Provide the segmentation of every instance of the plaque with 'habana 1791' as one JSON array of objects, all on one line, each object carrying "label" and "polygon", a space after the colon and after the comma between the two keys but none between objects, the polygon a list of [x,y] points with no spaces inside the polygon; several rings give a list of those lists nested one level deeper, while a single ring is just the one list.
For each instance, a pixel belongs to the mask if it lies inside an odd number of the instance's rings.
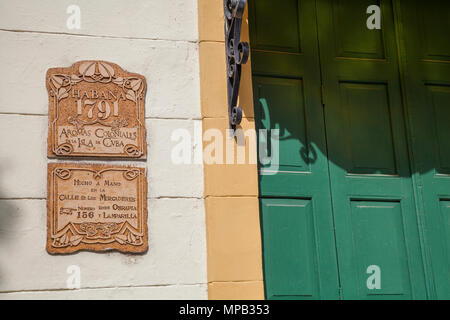
[{"label": "plaque with 'habana 1791'", "polygon": [[103,61],[80,61],[67,68],[54,68],[47,70],[46,83],[49,99],[49,120],[48,153],[49,158],[87,157],[134,158],[134,159],[145,158],[146,154],[145,119],[145,103],[146,83],[145,78],[141,75],[124,71],[118,65]]},{"label": "plaque with 'habana 1791'", "polygon": [[81,250],[98,251],[116,250],[129,253],[142,253],[148,249],[147,213],[146,196],[146,173],[144,168],[127,166],[74,164],[75,163],[52,163],[48,165],[47,228],[47,252],[54,254],[74,253]]}]

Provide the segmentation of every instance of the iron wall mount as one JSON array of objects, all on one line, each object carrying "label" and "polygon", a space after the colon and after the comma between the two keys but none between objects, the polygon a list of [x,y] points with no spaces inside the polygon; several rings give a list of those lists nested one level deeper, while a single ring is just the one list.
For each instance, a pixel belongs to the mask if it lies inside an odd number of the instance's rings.
[{"label": "iron wall mount", "polygon": [[239,92],[242,65],[248,61],[249,53],[249,43],[240,41],[242,21],[242,17],[244,12],[247,0],[224,0],[225,34],[225,44],[227,68],[227,80],[228,102],[228,108],[230,128],[234,130],[236,129],[236,125],[240,124],[242,117],[242,109],[237,104]]}]

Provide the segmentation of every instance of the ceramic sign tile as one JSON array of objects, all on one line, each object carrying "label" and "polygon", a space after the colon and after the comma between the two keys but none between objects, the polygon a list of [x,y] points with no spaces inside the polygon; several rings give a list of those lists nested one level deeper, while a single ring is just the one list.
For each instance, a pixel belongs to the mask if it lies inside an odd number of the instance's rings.
[{"label": "ceramic sign tile", "polygon": [[46,83],[49,99],[49,120],[48,153],[49,158],[68,157],[100,157],[123,158],[145,158],[146,154],[145,115],[145,106],[146,80],[142,75],[126,72],[117,65],[109,62],[101,61],[80,61],[67,68],[54,68],[47,70]]},{"label": "ceramic sign tile", "polygon": [[71,253],[82,250],[100,251],[115,250],[132,253],[141,253],[146,251],[148,246],[146,189],[147,185],[145,169],[137,167],[106,165],[85,165],[66,163],[50,163],[48,167],[47,179],[48,183],[47,210],[47,251],[54,254],[61,253]]}]

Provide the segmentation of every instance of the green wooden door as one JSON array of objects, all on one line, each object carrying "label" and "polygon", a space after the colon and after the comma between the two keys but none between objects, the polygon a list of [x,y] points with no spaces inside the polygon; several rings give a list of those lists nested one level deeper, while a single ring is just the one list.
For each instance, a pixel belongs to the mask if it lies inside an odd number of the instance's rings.
[{"label": "green wooden door", "polygon": [[[330,195],[324,124],[320,93],[320,70],[316,31],[315,4],[313,0],[285,0],[281,1],[249,1],[249,12],[252,22],[251,28],[252,36],[251,45],[255,115],[256,126],[260,129],[279,129],[279,159],[274,158],[265,165],[260,166],[260,189],[264,240],[263,241],[266,297],[272,299],[338,299],[338,279]],[[275,155],[276,147],[272,142],[266,149],[273,149]],[[267,131],[268,138],[275,132]],[[259,139],[263,139],[264,135],[259,134]]]},{"label": "green wooden door", "polygon": [[[351,0],[339,1],[323,0],[317,1],[318,31],[324,93],[325,115],[333,209],[336,228],[336,240],[343,299],[397,299],[426,298],[425,283],[407,144],[404,111],[402,101],[392,5],[389,1],[381,1],[382,30],[369,30],[366,26],[366,8],[373,4],[372,0]],[[367,286],[367,280],[376,268],[380,273],[380,286]]]},{"label": "green wooden door", "polygon": [[[249,0],[249,13],[256,128],[261,129],[280,129],[278,149],[273,149],[275,142],[268,143],[273,155],[279,151],[279,158],[260,165],[261,216],[266,297],[270,299],[401,299],[448,298],[449,292],[450,142],[449,129],[449,44],[445,40],[448,34],[448,9],[438,10],[437,0],[429,11],[418,3],[378,0],[382,14],[381,30],[366,29],[366,9],[374,1],[354,0],[285,0],[281,1]],[[258,139],[270,142],[261,132]],[[439,22],[431,21],[433,16],[440,16]],[[415,23],[418,19],[432,28]],[[415,34],[423,34],[421,41],[415,38]]]},{"label": "green wooden door", "polygon": [[418,1],[404,0],[397,3],[399,35],[401,42],[401,69],[404,82],[406,104],[408,107],[411,126],[413,151],[415,160],[414,164],[417,172],[417,184],[420,190],[421,206],[419,212],[423,222],[423,239],[429,277],[430,299],[450,299],[450,35],[450,1]]}]

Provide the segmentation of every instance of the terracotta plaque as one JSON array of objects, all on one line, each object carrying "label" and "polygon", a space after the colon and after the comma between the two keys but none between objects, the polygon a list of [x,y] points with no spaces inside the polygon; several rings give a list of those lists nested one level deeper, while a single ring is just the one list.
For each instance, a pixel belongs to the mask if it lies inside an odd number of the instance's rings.
[{"label": "terracotta plaque", "polygon": [[47,71],[46,82],[49,99],[49,120],[48,153],[49,158],[66,157],[102,157],[125,158],[145,158],[146,154],[145,123],[145,105],[146,81],[142,75],[126,72],[117,65],[109,62],[101,61],[80,61],[67,68],[52,68]]},{"label": "terracotta plaque", "polygon": [[70,253],[82,250],[103,251],[114,249],[123,252],[139,253],[147,251],[148,245],[146,192],[146,174],[144,168],[106,165],[83,165],[67,163],[62,164],[53,163],[48,165],[47,179],[48,183],[47,210],[47,252],[52,253]]}]

